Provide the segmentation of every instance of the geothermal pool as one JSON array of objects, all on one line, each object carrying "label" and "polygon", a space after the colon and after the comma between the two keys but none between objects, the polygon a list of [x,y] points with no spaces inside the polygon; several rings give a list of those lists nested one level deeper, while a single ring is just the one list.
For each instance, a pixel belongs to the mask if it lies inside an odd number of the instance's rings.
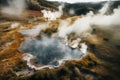
[{"label": "geothermal pool", "polygon": [[35,60],[34,59],[34,64],[39,64],[39,67],[40,69],[46,67],[57,67],[62,64],[64,60],[70,60],[82,58],[81,57],[85,54],[78,49],[73,49],[66,45],[57,38],[45,38],[41,39],[29,39],[22,42],[20,47],[19,50],[20,51],[24,53],[28,53],[30,54],[23,58],[28,62],[28,66],[32,68],[36,68],[39,69],[33,65],[30,60],[34,58]]}]

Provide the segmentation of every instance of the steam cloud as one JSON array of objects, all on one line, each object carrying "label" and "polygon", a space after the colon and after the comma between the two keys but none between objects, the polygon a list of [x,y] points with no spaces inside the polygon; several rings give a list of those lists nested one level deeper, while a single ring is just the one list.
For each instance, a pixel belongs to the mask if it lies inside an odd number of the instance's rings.
[{"label": "steam cloud", "polygon": [[25,0],[7,0],[8,2],[8,6],[6,6],[2,7],[2,11],[3,15],[6,14],[7,15],[18,16],[22,15],[25,9],[26,9],[26,5]]},{"label": "steam cloud", "polygon": [[58,7],[59,11],[52,12],[52,11],[43,10],[40,12],[42,12],[44,17],[50,20],[56,20],[56,19],[61,17],[63,14],[62,6],[60,6]]},{"label": "steam cloud", "polygon": [[[95,14],[91,11],[85,15],[83,16],[81,17],[83,18],[78,18],[71,24],[72,23],[68,20],[62,20],[60,23],[60,25],[58,29],[58,34],[59,36],[64,38],[71,34],[71,33],[75,33],[75,34],[80,36],[81,38],[84,37],[88,37],[93,34],[91,34],[91,33],[93,29],[94,28],[98,28],[105,31],[106,33],[106,31],[109,32],[111,36],[109,36],[113,39],[114,37],[116,40],[120,40],[119,38],[115,37],[116,34],[117,36],[120,31],[120,19],[119,21],[120,13],[120,7],[119,7],[116,9],[114,9],[112,14],[107,15],[105,14],[109,9],[110,4],[109,2],[105,4],[99,11],[99,13]],[[110,33],[114,33],[115,34],[112,34]]]}]

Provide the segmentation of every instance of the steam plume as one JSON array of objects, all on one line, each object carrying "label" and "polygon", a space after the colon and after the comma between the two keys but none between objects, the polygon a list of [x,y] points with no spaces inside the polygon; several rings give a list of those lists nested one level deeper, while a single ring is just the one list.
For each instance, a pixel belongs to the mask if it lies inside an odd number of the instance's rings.
[{"label": "steam plume", "polygon": [[[99,13],[95,14],[91,11],[85,15],[81,18],[77,18],[72,24],[71,26],[71,23],[69,21],[65,20],[61,21],[60,24],[59,28],[58,29],[58,34],[59,36],[64,38],[72,33],[76,33],[75,34],[80,36],[81,37],[90,37],[88,36],[92,35],[91,33],[93,28],[97,28],[101,29],[105,31],[108,31],[110,33],[118,34],[119,31],[120,33],[120,19],[119,21],[120,14],[120,10],[119,6],[117,9],[114,9],[113,13],[109,15],[107,15],[105,14],[109,7],[109,4],[111,3],[106,3],[100,11],[99,9]],[[111,34],[111,38],[113,38],[113,36],[115,35]]]},{"label": "steam plume", "polygon": [[2,7],[2,13],[7,15],[18,16],[22,15],[25,9],[26,9],[26,5],[25,0],[8,0],[8,6],[6,6]]},{"label": "steam plume", "polygon": [[50,20],[56,20],[56,19],[61,17],[63,15],[62,6],[60,6],[58,7],[59,11],[52,12],[52,11],[43,10],[40,12],[42,12],[44,17]]}]

